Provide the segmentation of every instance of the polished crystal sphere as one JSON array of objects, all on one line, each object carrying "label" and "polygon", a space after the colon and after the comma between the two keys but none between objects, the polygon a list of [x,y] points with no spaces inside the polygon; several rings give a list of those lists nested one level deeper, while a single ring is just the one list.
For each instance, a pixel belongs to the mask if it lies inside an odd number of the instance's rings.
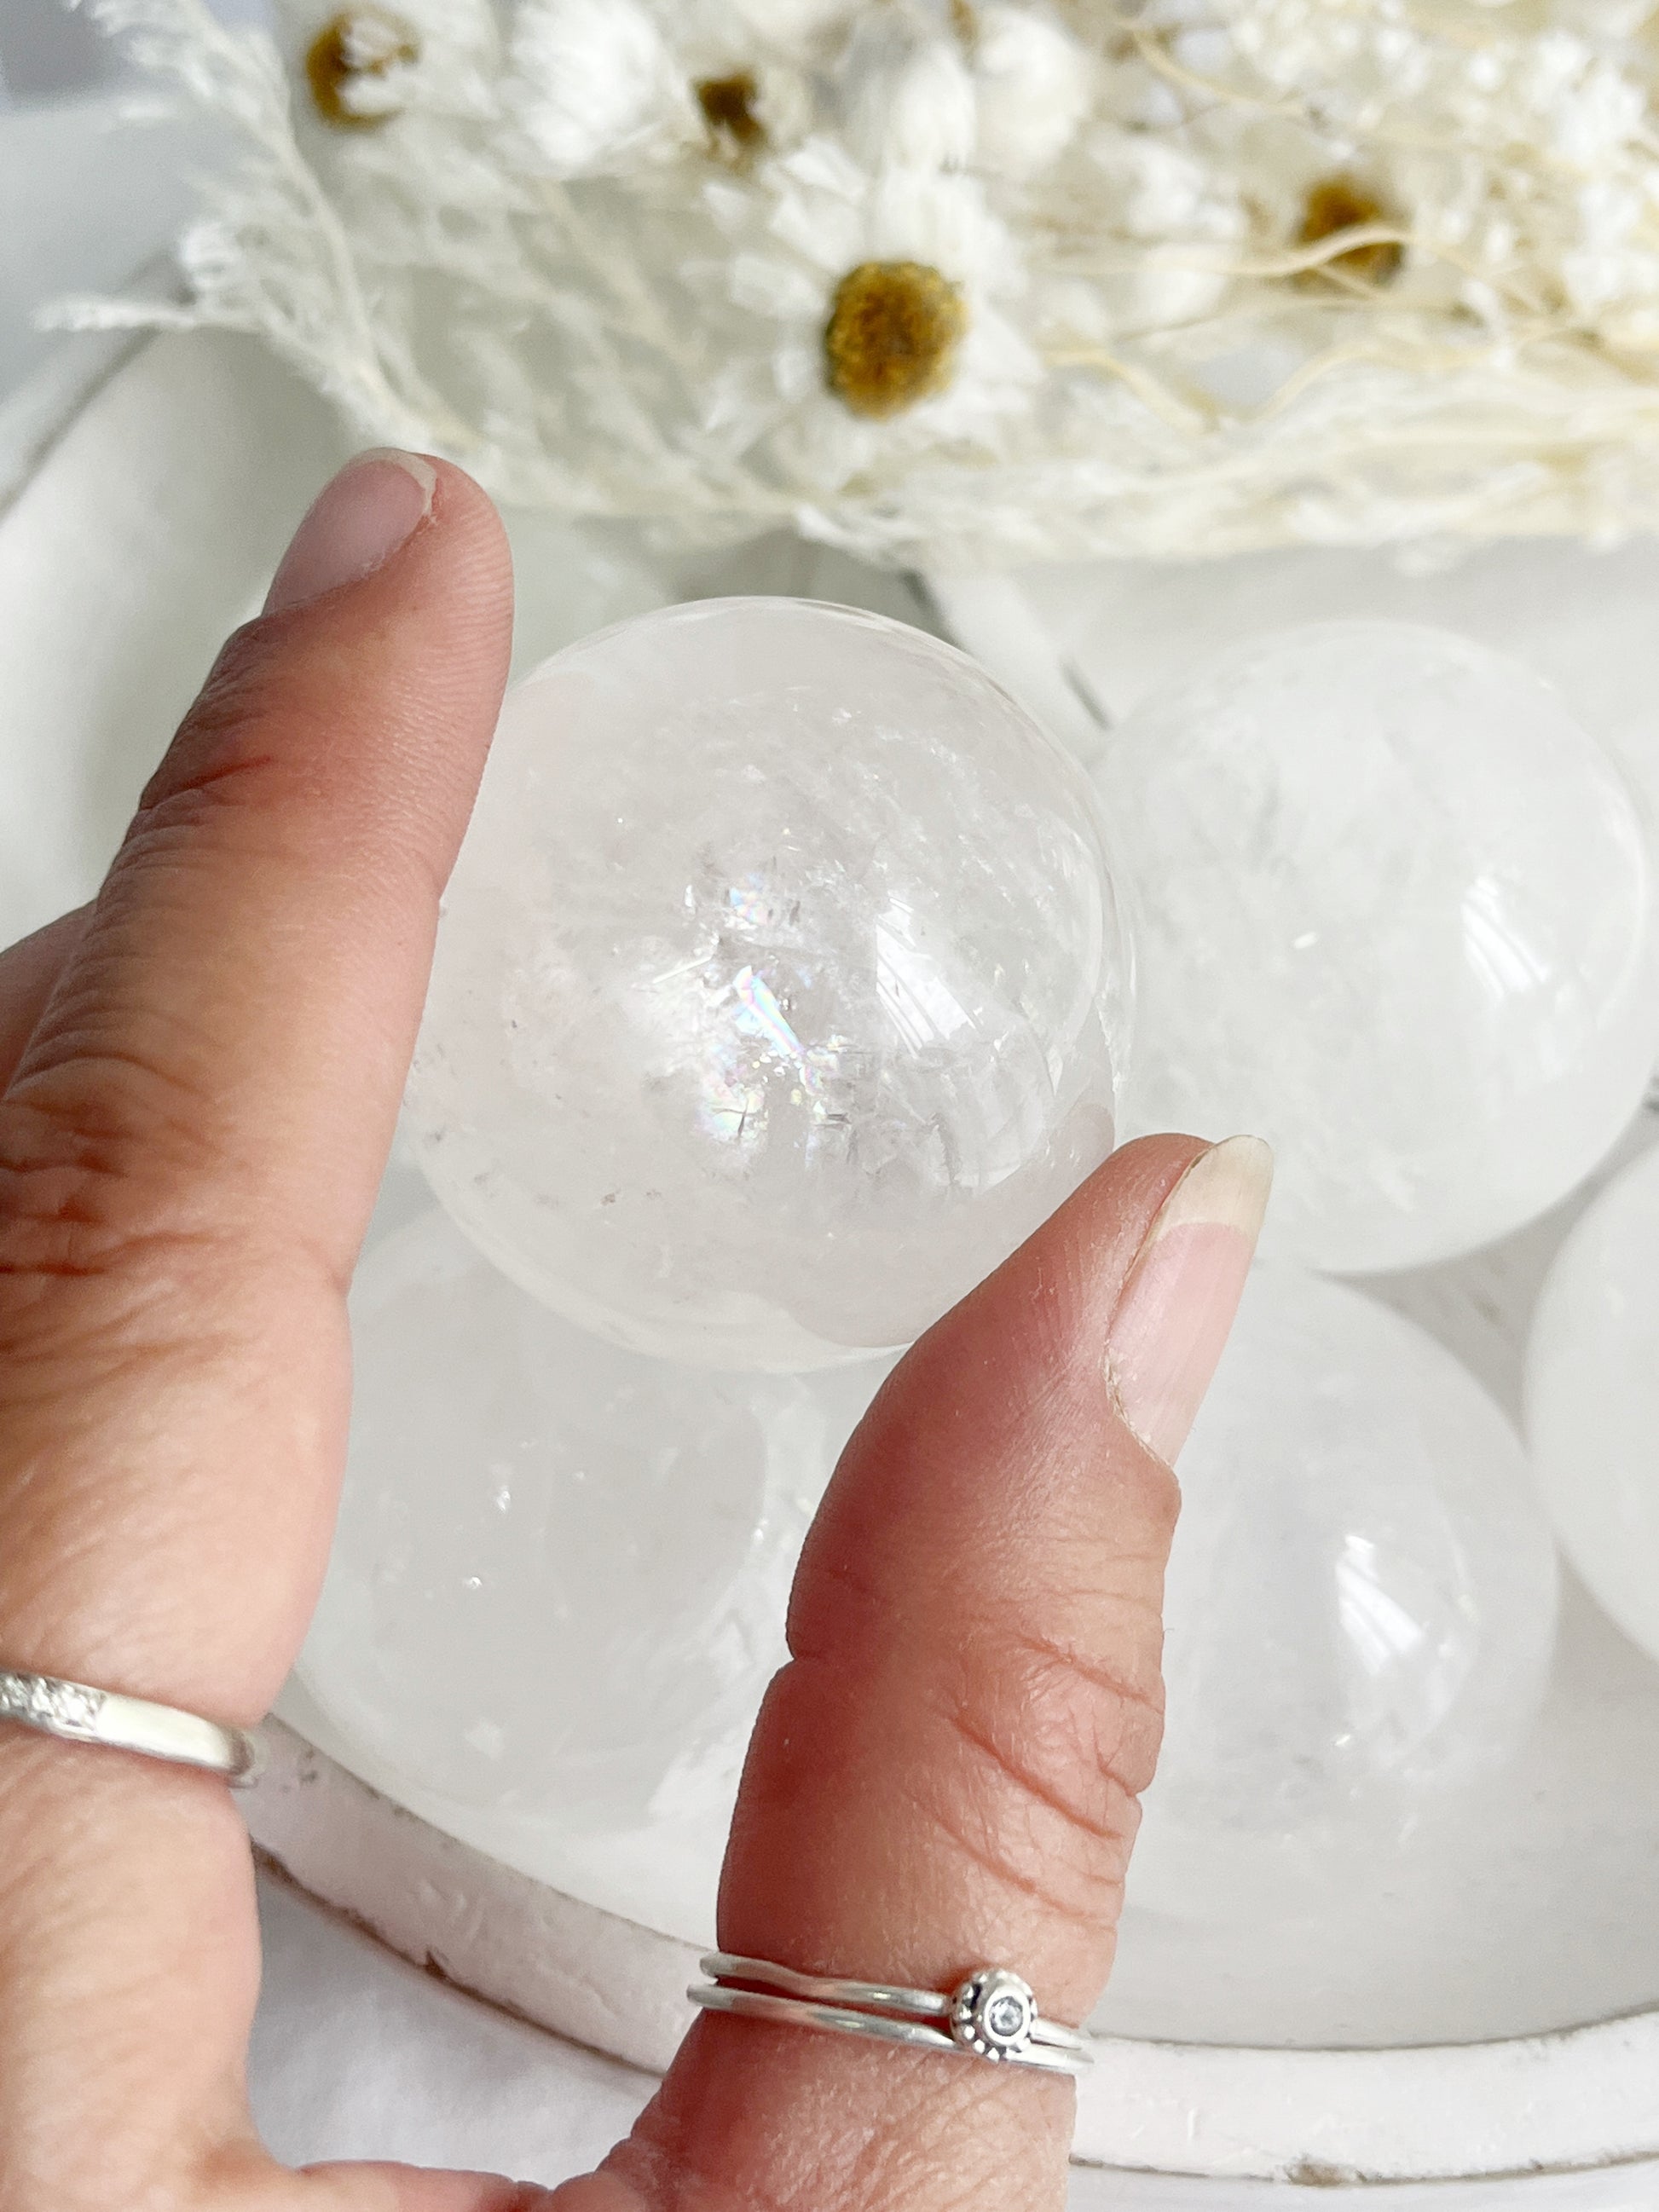
[{"label": "polished crystal sphere", "polygon": [[1569,1559],[1606,1612],[1631,1638],[1659,1661],[1659,1150],[1624,1170],[1578,1223],[1554,1263],[1539,1302],[1528,1357],[1527,1411],[1535,1469],[1543,1498]]},{"label": "polished crystal sphere", "polygon": [[1109,741],[1095,774],[1114,818],[1133,829],[1124,847],[1140,894],[1139,1051],[1126,1115],[1135,1130],[1173,1126],[1212,1138],[1252,1130],[1274,1143],[1279,1174],[1264,1249],[1334,1271],[1378,1271],[1430,1261],[1493,1240],[1550,1206],[1599,1162],[1631,1118],[1659,1050],[1648,859],[1636,807],[1617,769],[1547,688],[1516,663],[1452,635],[1391,623],[1342,623],[1284,631],[1232,648],[1143,702]]},{"label": "polished crystal sphere", "polygon": [[1183,1498],[1166,1590],[1167,1734],[1129,1877],[1132,1901],[1189,1917],[1218,1918],[1305,1902],[1325,1886],[1364,1879],[1443,1800],[1516,1758],[1539,1711],[1553,1650],[1558,1589],[1553,1548],[1515,1431],[1461,1364],[1419,1328],[1356,1290],[1290,1267],[1263,1264],[1252,1274],[1234,1334],[1177,1468]]},{"label": "polished crystal sphere", "polygon": [[559,654],[508,696],[477,812],[446,903],[431,994],[408,1097],[419,1158],[443,1205],[502,1269],[567,1316],[632,1348],[688,1362],[776,1370],[820,1365],[909,1341],[1024,1240],[1111,1150],[1128,1020],[1128,966],[1099,817],[1083,773],[970,659],[913,628],[849,609],[764,598],[689,604],[629,622]]},{"label": "polished crystal sphere", "polygon": [[802,1535],[841,1449],[886,1369],[880,1362],[815,1377],[734,1376],[642,1358],[580,1332],[502,1277],[434,1207],[380,1244],[362,1266],[351,1300],[356,1385],[347,1476],[330,1571],[299,1669],[306,1686],[349,1742],[417,1787],[461,1803],[546,1814],[572,1827],[627,1829],[657,1814],[685,1816],[730,1789],[764,1686],[782,1660],[787,1590]]}]

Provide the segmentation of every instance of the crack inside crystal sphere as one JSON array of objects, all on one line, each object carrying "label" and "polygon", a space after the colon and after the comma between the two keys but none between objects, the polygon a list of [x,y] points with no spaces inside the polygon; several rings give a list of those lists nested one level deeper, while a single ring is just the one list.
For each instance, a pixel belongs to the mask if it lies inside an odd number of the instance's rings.
[{"label": "crack inside crystal sphere", "polygon": [[778,599],[698,602],[643,617],[564,651],[509,694],[477,811],[449,893],[408,1105],[422,1164],[445,1206],[497,1264],[559,1312],[637,1351],[715,1366],[786,1370],[822,1365],[911,1340],[1024,1239],[1110,1151],[1128,1031],[1129,966],[1101,820],[1083,773],[969,659],[915,629],[856,611]]},{"label": "crack inside crystal sphere", "polygon": [[1357,1290],[1271,1263],[1254,1271],[1217,1377],[1179,1461],[1182,1504],[1166,1587],[1166,1734],[1129,1876],[1130,1901],[1188,1918],[1218,1920],[1310,1902],[1322,1886],[1380,1877],[1389,1851],[1442,1802],[1517,1756],[1541,1705],[1554,1644],[1558,1583],[1553,1547],[1515,1430],[1468,1371],[1425,1332]]},{"label": "crack inside crystal sphere", "polygon": [[1649,866],[1641,823],[1620,773],[1548,688],[1516,663],[1453,635],[1399,623],[1343,623],[1282,631],[1236,647],[1143,702],[1109,739],[1094,774],[1115,820],[1133,824],[1140,1025],[1126,1116],[1132,1131],[1176,1127],[1215,1139],[1249,1129],[1274,1144],[1278,1173],[1263,1249],[1340,1273],[1425,1264],[1496,1239],[1554,1204],[1601,1160],[1632,1117],[1659,1048]]},{"label": "crack inside crystal sphere", "polygon": [[436,1207],[378,1245],[361,1267],[350,1302],[356,1377],[347,1474],[328,1577],[299,1668],[305,1686],[349,1741],[407,1781],[455,1802],[543,1815],[587,1830],[631,1829],[658,1810],[683,1818],[730,1792],[760,1696],[784,1656],[783,1625],[789,1578],[807,1522],[839,1453],[885,1370],[879,1363],[821,1376],[731,1376],[642,1358],[580,1332],[508,1281]]}]

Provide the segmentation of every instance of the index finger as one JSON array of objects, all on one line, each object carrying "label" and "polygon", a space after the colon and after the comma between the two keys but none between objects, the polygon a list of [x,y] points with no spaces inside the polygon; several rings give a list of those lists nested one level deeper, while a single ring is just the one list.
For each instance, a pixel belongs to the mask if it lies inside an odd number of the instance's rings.
[{"label": "index finger", "polygon": [[[149,789],[123,851],[56,984],[53,946],[34,948],[51,991],[0,1105],[0,1651],[5,1662],[242,1723],[264,1712],[293,1660],[323,1567],[343,1453],[349,1383],[343,1290],[382,1170],[422,998],[441,890],[465,825],[500,704],[511,622],[510,566],[494,510],[462,472],[414,456],[362,458],[324,492],[282,568],[266,617],[232,641]],[[267,2202],[269,2177],[247,2120],[240,2072],[258,1965],[246,1833],[222,1784],[179,1767],[4,1729],[0,1747],[0,2200],[57,2205]]]},{"label": "index finger", "polygon": [[307,1227],[345,1270],[378,1181],[425,988],[439,898],[471,810],[504,685],[510,623],[510,573],[501,527],[489,501],[461,471],[420,456],[360,455],[315,501],[279,571],[264,617],[232,637],[149,785],[78,942],[20,1059],[5,1096],[12,1128],[26,1133],[29,1116],[78,1131],[94,1122],[109,1145],[155,1152],[255,1232]]},{"label": "index finger", "polygon": [[342,1449],[348,1388],[343,1297],[384,1164],[424,993],[441,893],[467,820],[504,686],[511,617],[510,564],[494,508],[460,471],[412,456],[368,454],[347,467],[315,503],[277,577],[268,613],[230,641],[155,778],[0,1101],[0,1607],[10,1663],[109,1685],[226,1719],[258,1717],[287,1671],[323,1567]]}]

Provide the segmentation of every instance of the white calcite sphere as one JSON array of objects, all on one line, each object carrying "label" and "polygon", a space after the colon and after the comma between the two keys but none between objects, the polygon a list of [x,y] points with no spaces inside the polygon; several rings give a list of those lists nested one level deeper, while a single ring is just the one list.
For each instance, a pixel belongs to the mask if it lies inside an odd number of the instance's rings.
[{"label": "white calcite sphere", "polygon": [[362,1265],[352,1296],[356,1389],[347,1475],[329,1574],[299,1669],[307,1687],[347,1740],[412,1784],[461,1803],[555,1816],[568,1827],[628,1829],[665,1808],[683,1816],[730,1789],[761,1694],[783,1656],[784,1606],[799,1541],[837,1455],[886,1368],[851,1368],[822,1378],[731,1376],[644,1359],[580,1332],[502,1277],[434,1207],[380,1243]]},{"label": "white calcite sphere", "polygon": [[1419,1328],[1355,1290],[1298,1270],[1263,1263],[1252,1273],[1235,1331],[1177,1468],[1183,1497],[1166,1593],[1166,1736],[1129,1879],[1132,1901],[1191,1917],[1217,1919],[1304,1902],[1323,1886],[1353,1880],[1445,1797],[1515,1757],[1541,1704],[1553,1644],[1558,1589],[1554,1551],[1517,1436],[1460,1363]]},{"label": "white calcite sphere", "polygon": [[1110,1151],[1128,1021],[1128,967],[1099,819],[1083,773],[970,659],[914,629],[860,611],[781,599],[684,605],[623,624],[561,653],[508,696],[477,812],[448,896],[408,1108],[419,1159],[444,1206],[502,1269],[568,1317],[635,1349],[686,1361],[777,1370],[823,1364],[911,1340],[1021,1242]]},{"label": "white calcite sphere", "polygon": [[1652,963],[1648,860],[1636,806],[1619,772],[1552,691],[1516,663],[1455,635],[1398,623],[1343,623],[1284,631],[1234,647],[1143,702],[1110,738],[1095,770],[1140,895],[1138,1052],[1127,1116],[1134,1129],[1174,1126],[1215,1139],[1248,1129],[1274,1143],[1279,1173],[1264,1249],[1334,1271],[1387,1270],[1432,1261],[1492,1241],[1551,1206],[1598,1163],[1631,1118],[1659,1050],[1659,988]]},{"label": "white calcite sphere", "polygon": [[1554,1263],[1536,1310],[1528,1359],[1527,1414],[1535,1469],[1544,1499],[1568,1558],[1601,1606],[1627,1635],[1659,1661],[1659,1150],[1623,1171],[1580,1220]]}]

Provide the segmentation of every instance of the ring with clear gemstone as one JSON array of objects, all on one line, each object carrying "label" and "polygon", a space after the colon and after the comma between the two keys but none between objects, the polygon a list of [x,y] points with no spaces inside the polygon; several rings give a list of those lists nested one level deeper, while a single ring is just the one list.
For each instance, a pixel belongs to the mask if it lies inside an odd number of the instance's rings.
[{"label": "ring with clear gemstone", "polygon": [[962,1984],[953,1998],[950,2018],[951,2035],[959,2045],[990,2060],[1004,2061],[1022,2054],[1030,2047],[1033,2030],[1038,2018],[1035,1997],[1028,1984],[1007,1969],[981,1969]]},{"label": "ring with clear gemstone", "polygon": [[710,1982],[689,1990],[690,1999],[705,2008],[1017,2065],[1075,2074],[1091,2063],[1093,2055],[1085,2036],[1042,2018],[1030,1985],[1007,1967],[980,1967],[949,1994],[896,1985],[816,1976],[751,1958],[712,1953],[700,1962]]}]

